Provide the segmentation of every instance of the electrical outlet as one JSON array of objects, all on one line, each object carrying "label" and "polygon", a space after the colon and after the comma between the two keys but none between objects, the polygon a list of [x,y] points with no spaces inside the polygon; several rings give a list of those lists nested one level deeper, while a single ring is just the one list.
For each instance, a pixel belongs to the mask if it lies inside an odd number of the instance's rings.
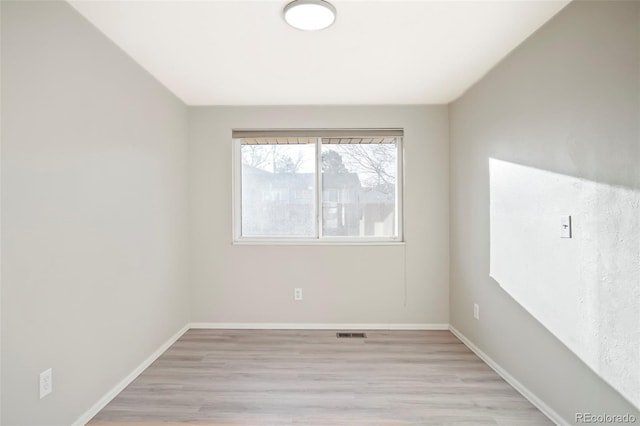
[{"label": "electrical outlet", "polygon": [[41,399],[46,396],[52,392],[52,369],[50,368],[40,373],[40,390],[39,394]]},{"label": "electrical outlet", "polygon": [[477,304],[474,304],[474,309],[473,314],[475,319],[478,320],[479,320],[480,315],[480,311],[479,304],[475,303]]},{"label": "electrical outlet", "polygon": [[295,301],[299,301],[303,299],[302,293],[302,289],[300,288],[294,288],[294,299]]}]

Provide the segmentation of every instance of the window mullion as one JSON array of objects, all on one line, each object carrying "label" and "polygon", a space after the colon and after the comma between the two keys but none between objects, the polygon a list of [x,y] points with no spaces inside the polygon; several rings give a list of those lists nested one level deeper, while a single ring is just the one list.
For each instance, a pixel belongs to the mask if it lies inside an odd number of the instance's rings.
[{"label": "window mullion", "polygon": [[321,137],[317,137],[316,140],[316,238],[321,239],[323,238],[322,231],[322,227],[323,219],[322,215],[323,211],[322,204],[322,164]]},{"label": "window mullion", "polygon": [[404,158],[403,137],[396,137],[396,174],[395,191],[396,195],[395,200],[395,207],[396,211],[395,220],[396,218],[395,228],[396,238],[399,240],[403,240],[403,233],[404,213],[403,209],[404,195],[403,191],[404,189]]}]

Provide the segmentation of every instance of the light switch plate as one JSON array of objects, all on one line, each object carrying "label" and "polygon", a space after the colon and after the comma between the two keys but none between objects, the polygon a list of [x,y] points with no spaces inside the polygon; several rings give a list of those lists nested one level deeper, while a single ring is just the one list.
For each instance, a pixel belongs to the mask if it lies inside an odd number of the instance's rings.
[{"label": "light switch plate", "polygon": [[561,216],[560,221],[560,238],[572,238],[571,216],[567,215],[568,216]]}]

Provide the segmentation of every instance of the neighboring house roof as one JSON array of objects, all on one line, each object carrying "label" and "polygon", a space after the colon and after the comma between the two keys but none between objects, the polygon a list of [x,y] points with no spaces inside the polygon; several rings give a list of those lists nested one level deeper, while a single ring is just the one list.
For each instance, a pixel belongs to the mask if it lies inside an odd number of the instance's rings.
[{"label": "neighboring house roof", "polygon": [[303,189],[310,188],[314,186],[315,177],[313,173],[278,173],[272,174],[271,172],[271,179],[270,183],[275,187],[282,187],[294,189]]},{"label": "neighboring house roof", "polygon": [[[311,188],[314,184],[315,178],[315,173],[273,173],[266,170],[243,164],[243,176],[251,178],[255,177],[260,179],[263,185],[271,185],[275,187],[285,187],[295,189]],[[323,187],[331,189],[336,188],[361,188],[361,184],[357,173],[323,173]]]},{"label": "neighboring house roof", "polygon": [[244,163],[242,165],[242,174],[244,175],[257,176],[263,176],[272,175],[272,173],[263,169],[248,165]]},{"label": "neighboring house roof", "polygon": [[323,179],[323,188],[361,188],[361,183],[357,173],[325,173],[322,175]]},{"label": "neighboring house roof", "polygon": [[[357,173],[326,173],[322,175],[323,181],[323,189],[352,189],[358,191],[359,195],[358,199],[360,204],[380,204],[393,203],[395,196],[395,185],[391,184],[382,184],[374,188],[363,188]],[[315,174],[311,173],[274,173],[251,166],[243,165],[243,175],[250,178],[256,178],[259,183],[263,188],[267,186],[276,189],[280,188],[293,190],[310,189],[314,186]]]}]

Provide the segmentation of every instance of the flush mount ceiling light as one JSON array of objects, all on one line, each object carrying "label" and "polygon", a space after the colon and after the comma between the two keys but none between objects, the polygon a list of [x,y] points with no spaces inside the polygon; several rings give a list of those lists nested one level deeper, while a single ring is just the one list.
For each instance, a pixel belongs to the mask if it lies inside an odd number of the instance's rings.
[{"label": "flush mount ceiling light", "polygon": [[284,18],[288,24],[297,29],[310,31],[323,29],[329,27],[334,23],[336,16],[336,10],[334,6],[328,2],[323,0],[295,0],[285,6],[284,11]]}]

